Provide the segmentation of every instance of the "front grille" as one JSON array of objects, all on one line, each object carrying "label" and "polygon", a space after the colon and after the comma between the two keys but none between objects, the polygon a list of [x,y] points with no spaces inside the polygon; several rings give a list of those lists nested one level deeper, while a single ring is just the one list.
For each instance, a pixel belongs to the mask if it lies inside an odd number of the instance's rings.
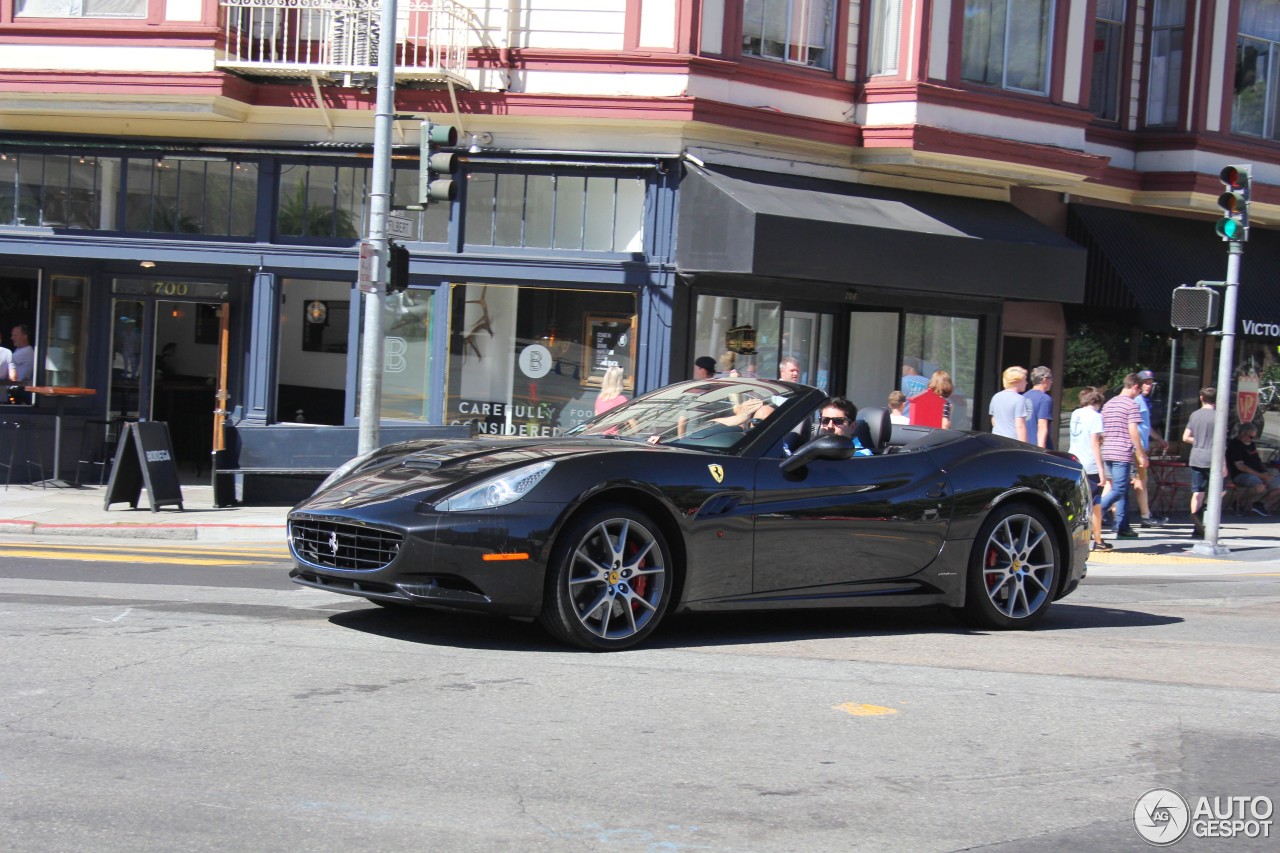
[{"label": "front grille", "polygon": [[296,557],[303,562],[325,568],[360,571],[373,571],[387,566],[397,555],[403,540],[402,534],[354,524],[313,519],[291,519],[289,526],[291,547]]}]

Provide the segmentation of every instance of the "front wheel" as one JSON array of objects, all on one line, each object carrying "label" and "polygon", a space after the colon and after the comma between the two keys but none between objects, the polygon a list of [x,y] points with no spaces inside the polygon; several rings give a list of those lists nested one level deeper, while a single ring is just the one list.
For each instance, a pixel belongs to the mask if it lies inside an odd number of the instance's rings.
[{"label": "front wheel", "polygon": [[668,608],[672,584],[670,552],[660,529],[646,514],[624,506],[605,506],[572,522],[560,537],[548,567],[547,586],[540,621],[553,635],[568,643],[592,650],[609,651],[624,649],[640,643],[656,629]]},{"label": "front wheel", "polygon": [[1026,629],[1035,625],[1045,614],[1051,604],[1061,565],[1060,549],[1050,523],[1038,509],[1024,504],[1012,504],[997,508],[981,528],[971,557],[963,616],[972,624],[993,629]]}]

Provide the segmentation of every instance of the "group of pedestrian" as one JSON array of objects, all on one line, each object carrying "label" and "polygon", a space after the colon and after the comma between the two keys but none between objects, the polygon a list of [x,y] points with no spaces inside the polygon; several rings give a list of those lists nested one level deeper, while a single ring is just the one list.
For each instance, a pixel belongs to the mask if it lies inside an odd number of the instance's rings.
[{"label": "group of pedestrian", "polygon": [[[1095,549],[1109,550],[1113,547],[1102,538],[1103,522],[1108,512],[1114,512],[1115,521],[1109,527],[1117,539],[1139,538],[1135,527],[1161,528],[1165,520],[1152,517],[1147,488],[1150,454],[1153,442],[1157,449],[1168,448],[1163,438],[1153,431],[1149,398],[1156,383],[1153,372],[1145,370],[1125,376],[1121,392],[1107,401],[1104,388],[1088,387],[1081,390],[1070,424],[1070,451],[1081,463],[1089,480],[1094,505],[1092,513],[1092,537]],[[1006,368],[1002,376],[1003,390],[994,395],[988,408],[994,433],[1053,450],[1054,446],[1053,402],[1050,393],[1054,381],[1051,369],[1037,366],[1029,374],[1023,367]],[[1133,512],[1128,495],[1132,488],[1137,511]]]}]

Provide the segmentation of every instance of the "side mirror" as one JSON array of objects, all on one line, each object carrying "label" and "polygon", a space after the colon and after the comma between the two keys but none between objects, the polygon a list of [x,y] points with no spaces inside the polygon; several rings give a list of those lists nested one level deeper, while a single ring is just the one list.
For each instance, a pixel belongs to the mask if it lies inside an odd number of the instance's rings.
[{"label": "side mirror", "polygon": [[780,462],[780,468],[785,474],[797,471],[816,459],[847,460],[854,456],[855,449],[851,438],[837,435],[826,435],[815,439],[807,443],[791,456]]}]

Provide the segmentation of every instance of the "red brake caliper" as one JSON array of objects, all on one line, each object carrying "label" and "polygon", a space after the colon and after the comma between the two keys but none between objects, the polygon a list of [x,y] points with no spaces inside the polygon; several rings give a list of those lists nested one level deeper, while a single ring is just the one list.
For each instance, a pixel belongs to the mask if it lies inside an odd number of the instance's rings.
[{"label": "red brake caliper", "polygon": [[[635,578],[631,584],[637,596],[643,598],[647,588],[648,576],[641,576]],[[640,611],[640,606],[638,602],[632,602],[633,611]],[[638,551],[638,546],[632,544],[630,550],[633,555]],[[645,567],[643,562],[635,567],[638,569]]]},{"label": "red brake caliper", "polygon": [[[995,568],[998,558],[997,550],[993,547],[989,547],[987,554],[987,558],[986,562],[987,568]],[[1000,580],[992,575],[988,575],[986,582],[989,589],[994,589]]]}]

